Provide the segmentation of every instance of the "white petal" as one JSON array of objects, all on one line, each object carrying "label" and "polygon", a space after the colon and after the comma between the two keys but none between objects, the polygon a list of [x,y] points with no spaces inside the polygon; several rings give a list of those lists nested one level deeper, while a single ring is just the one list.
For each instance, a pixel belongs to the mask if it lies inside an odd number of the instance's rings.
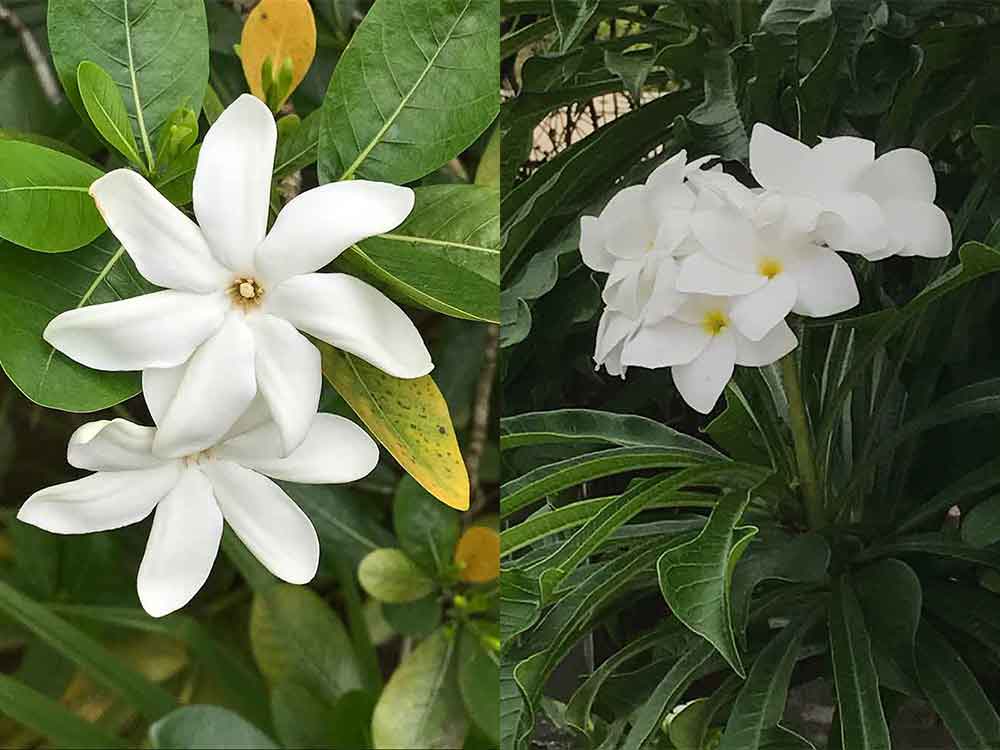
[{"label": "white petal", "polygon": [[707,414],[713,409],[733,373],[736,353],[735,334],[727,329],[714,336],[701,355],[688,364],[675,366],[671,370],[674,384],[686,403],[702,414]]},{"label": "white petal", "polygon": [[646,199],[646,187],[639,185],[625,188],[614,195],[605,207],[600,217],[604,230],[606,246],[609,253],[618,258],[634,258],[642,256],[654,247],[656,230],[651,209]]},{"label": "white petal", "polygon": [[149,468],[162,464],[162,460],[153,456],[151,450],[156,428],[137,425],[121,418],[88,423],[77,429],[70,438],[67,450],[67,460],[73,467],[95,471],[122,471]]},{"label": "white petal", "polygon": [[749,146],[749,160],[751,172],[759,184],[764,188],[786,192],[802,192],[803,185],[808,178],[802,174],[803,165],[808,158],[810,150],[806,145],[762,123],[756,123],[753,128]]},{"label": "white petal", "polygon": [[866,139],[848,136],[821,139],[820,143],[812,149],[807,164],[798,166],[808,175],[814,194],[848,190],[851,184],[873,164],[875,149],[874,142]]},{"label": "white petal", "polygon": [[797,344],[797,339],[791,329],[783,320],[759,341],[755,342],[737,333],[735,337],[736,343],[736,364],[743,366],[759,367],[774,363],[793,350]]},{"label": "white petal", "polygon": [[298,195],[282,209],[266,238],[256,250],[256,269],[266,284],[275,284],[292,276],[316,271],[326,265],[354,243],[369,237],[389,232],[401,224],[414,208],[414,193],[412,189],[381,182],[350,180],[323,185]]},{"label": "white petal", "polygon": [[679,263],[672,258],[665,258],[656,269],[656,275],[651,294],[642,311],[642,317],[645,323],[655,323],[677,311],[683,303],[686,296],[677,290],[677,279],[679,271]]},{"label": "white petal", "polygon": [[933,203],[936,195],[936,178],[927,156],[918,150],[907,148],[900,148],[888,152],[879,157],[856,181],[854,189],[865,193],[881,204],[896,199],[907,199]]},{"label": "white petal", "polygon": [[289,322],[300,330],[361,358],[389,374],[401,378],[415,378],[429,373],[433,367],[430,355],[419,332],[403,310],[377,289],[353,277],[343,274],[305,274],[286,280],[265,296],[266,311]]},{"label": "white petal", "polygon": [[254,363],[254,346],[253,337],[240,312],[233,312],[227,318],[220,330],[194,353],[184,373],[175,395],[160,422],[153,448],[155,455],[169,457],[187,456],[214,446],[248,407],[257,391]]},{"label": "white petal", "polygon": [[670,190],[683,182],[686,169],[687,154],[685,149],[681,149],[651,172],[645,182],[646,187],[656,190]]},{"label": "white petal", "polygon": [[623,348],[621,362],[628,366],[638,366],[652,369],[689,363],[703,352],[713,337],[701,326],[684,323],[672,318],[668,318],[655,324],[641,327]]},{"label": "white petal", "polygon": [[[658,210],[659,223],[654,242],[655,252],[673,254],[678,248],[692,233],[691,224],[692,213],[690,209],[667,208]],[[682,186],[682,190],[690,190],[686,187]],[[692,194],[692,204],[694,199]]]},{"label": "white petal", "polygon": [[594,270],[602,272],[609,272],[614,264],[616,259],[608,253],[605,247],[605,240],[603,226],[597,217],[589,216],[582,216],[581,223],[580,252],[585,265]]},{"label": "white petal", "polygon": [[944,257],[952,251],[952,232],[950,223],[944,212],[934,204],[910,200],[893,200],[885,204],[883,208],[892,233],[901,239],[902,246],[898,254],[906,256],[914,255],[931,258]]},{"label": "white petal", "polygon": [[193,185],[193,205],[201,230],[217,260],[228,269],[238,274],[250,274],[253,270],[254,250],[264,238],[267,225],[270,189],[277,135],[274,117],[265,104],[251,94],[243,94],[228,107],[210,128],[204,139],[199,155]]},{"label": "white petal", "polygon": [[599,366],[604,363],[613,349],[618,346],[632,333],[636,326],[636,322],[624,315],[614,310],[606,309],[603,313],[599,323],[595,344],[594,362]]},{"label": "white petal", "polygon": [[129,371],[152,367],[173,367],[186,361],[197,347],[217,330],[222,323],[228,303],[222,294],[205,295],[167,290],[109,303],[87,306],[62,313],[49,323],[43,334],[44,339],[55,348],[80,363],[99,370]]},{"label": "white petal", "polygon": [[781,321],[785,318],[792,309],[796,299],[797,289],[795,280],[787,273],[781,273],[770,280],[761,289],[733,301],[730,313],[731,322],[741,334],[754,341],[759,341]]},{"label": "white petal", "polygon": [[717,210],[699,211],[693,214],[691,221],[693,233],[706,252],[718,261],[750,273],[756,273],[758,261],[758,254],[755,243],[755,228],[752,222],[733,207],[726,206]]},{"label": "white petal", "polygon": [[846,261],[834,252],[826,248],[815,247],[807,251],[802,252],[796,262],[787,268],[787,275],[795,279],[798,291],[793,309],[797,314],[813,317],[823,317],[843,312],[856,306],[859,301],[859,293],[852,271]]},{"label": "white petal", "polygon": [[862,254],[880,251],[888,241],[888,232],[884,214],[878,204],[870,197],[861,193],[841,193],[824,196],[823,209],[817,227],[817,236],[836,250]]},{"label": "white petal", "polygon": [[231,275],[213,257],[199,227],[162,195],[142,176],[130,169],[117,169],[96,180],[90,187],[90,191],[105,222],[125,248],[141,275],[158,286],[202,293],[223,289]]},{"label": "white petal", "polygon": [[101,472],[70,482],[43,489],[33,494],[22,506],[17,515],[17,519],[54,533],[65,534],[87,533],[118,528],[138,522],[151,512],[159,500],[171,490],[179,478],[180,468],[175,461],[151,469],[117,472]]},{"label": "white petal", "polygon": [[285,457],[298,446],[304,438],[317,412],[322,386],[321,357],[317,348],[288,322],[271,315],[261,314],[248,321],[254,336],[255,348],[255,366],[258,389],[267,404],[282,438],[279,453]]},{"label": "white petal", "polygon": [[718,261],[706,253],[697,253],[686,258],[681,262],[677,282],[677,289],[682,292],[728,296],[749,294],[767,284],[767,279],[759,273],[739,270]]},{"label": "white petal", "polygon": [[637,318],[641,307],[640,292],[640,280],[646,265],[646,258],[638,259],[619,259],[614,262],[602,294],[602,298],[608,308],[619,311],[632,318]]},{"label": "white petal", "polygon": [[275,576],[290,583],[305,584],[315,576],[319,560],[319,542],[311,521],[301,510],[273,481],[251,470],[227,461],[213,461],[202,465],[212,484],[216,499],[226,521],[255,557]]},{"label": "white petal", "polygon": [[234,462],[279,480],[315,484],[352,482],[368,475],[378,463],[379,453],[377,445],[363,429],[350,420],[333,414],[319,413],[314,418],[302,443],[287,457],[277,458],[282,447],[280,432],[275,424],[270,423],[231,439],[219,446],[217,456]]},{"label": "white petal", "polygon": [[145,611],[153,617],[161,617],[182,607],[190,601],[207,580],[217,555],[223,530],[223,518],[214,498],[211,484],[201,471],[193,467],[184,471],[176,485],[157,506],[146,548],[137,577],[138,596]]},{"label": "white petal", "polygon": [[173,400],[181,383],[188,364],[186,363],[170,368],[147,368],[142,371],[142,386],[143,396],[154,423],[158,425],[162,423],[170,404]]}]

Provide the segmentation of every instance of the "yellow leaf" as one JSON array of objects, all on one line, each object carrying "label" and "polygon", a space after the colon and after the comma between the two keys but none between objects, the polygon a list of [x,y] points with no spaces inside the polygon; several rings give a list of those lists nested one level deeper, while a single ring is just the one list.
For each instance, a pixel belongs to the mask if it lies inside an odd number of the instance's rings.
[{"label": "yellow leaf", "polygon": [[303,80],[314,58],[316,47],[316,29],[313,13],[307,0],[263,0],[253,10],[244,24],[240,45],[240,54],[244,72],[252,94],[267,102],[261,75],[265,60],[271,58],[271,66],[276,77],[287,59],[291,61],[291,84],[277,103],[279,107]]},{"label": "yellow leaf", "polygon": [[485,583],[496,579],[499,573],[500,535],[492,529],[480,526],[472,526],[464,532],[455,549],[455,561],[459,568],[461,580],[472,583]]},{"label": "yellow leaf", "polygon": [[371,432],[413,478],[440,501],[458,510],[468,510],[470,494],[468,474],[459,449],[448,407],[439,389],[429,375],[414,379],[399,379],[387,374],[358,358],[318,341],[313,341],[321,351],[323,374],[357,414]]}]

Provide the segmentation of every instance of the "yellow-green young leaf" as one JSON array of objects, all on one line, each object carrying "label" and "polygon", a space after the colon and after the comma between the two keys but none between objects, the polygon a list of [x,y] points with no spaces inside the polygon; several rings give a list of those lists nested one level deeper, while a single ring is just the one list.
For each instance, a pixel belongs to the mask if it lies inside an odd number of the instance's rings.
[{"label": "yellow-green young leaf", "polygon": [[274,76],[278,77],[287,60],[291,60],[291,81],[286,90],[283,86],[280,98],[274,103],[279,107],[298,86],[305,76],[314,58],[316,47],[316,30],[314,16],[307,0],[263,0],[254,9],[244,25],[240,45],[240,55],[245,76],[251,92],[266,102],[265,82],[261,80],[265,60],[271,59],[270,67]]},{"label": "yellow-green young leaf", "polygon": [[497,125],[493,131],[478,164],[475,177],[475,183],[479,185],[499,188],[500,180],[500,129]]},{"label": "yellow-green young leaf", "polygon": [[375,708],[372,723],[372,736],[376,750],[388,749],[399,750],[413,749],[433,750],[462,747],[466,733],[467,723],[456,675],[456,638],[442,627],[426,639],[403,660],[386,685]]},{"label": "yellow-green young leaf", "polygon": [[428,575],[401,550],[393,548],[382,548],[370,552],[361,562],[358,569],[358,578],[365,591],[374,598],[387,603],[403,603],[418,600],[434,591],[435,583]]},{"label": "yellow-green young leaf", "polygon": [[463,581],[474,583],[484,583],[497,579],[499,571],[500,535],[492,529],[479,526],[474,526],[467,529],[461,537],[455,550],[455,561],[460,570],[460,576]]},{"label": "yellow-green young leaf", "polygon": [[77,67],[77,81],[84,107],[101,136],[116,150],[137,166],[143,167],[138,151],[125,103],[115,82],[105,70],[95,63],[85,60]]},{"label": "yellow-green young leaf", "polygon": [[429,375],[414,379],[399,379],[386,374],[360,359],[316,340],[322,355],[323,374],[362,420],[375,437],[383,444],[406,471],[437,499],[458,510],[467,510],[469,506],[469,483],[467,471],[460,452],[447,405],[439,389]]}]

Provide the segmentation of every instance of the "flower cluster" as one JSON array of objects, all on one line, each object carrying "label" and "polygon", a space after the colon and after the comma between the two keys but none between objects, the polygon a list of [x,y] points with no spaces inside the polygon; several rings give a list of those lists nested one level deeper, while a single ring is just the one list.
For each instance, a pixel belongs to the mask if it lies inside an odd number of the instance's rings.
[{"label": "flower cluster", "polygon": [[929,161],[921,152],[903,147],[875,157],[875,143],[856,137],[832,137],[811,148],[762,124],[755,125],[750,142],[750,171],[761,188],[748,188],[717,166],[704,169],[711,156],[688,163],[683,150],[652,172],[645,184],[628,187],[615,194],[598,217],[584,216],[581,221],[581,254],[588,267],[608,274],[594,357],[598,366],[624,378],[628,367],[671,368],[674,384],[687,403],[701,413],[710,413],[737,366],[764,366],[793,351],[798,341],[785,319],[791,314],[819,318],[845,312],[860,302],[851,268],[839,253],[855,253],[874,261],[895,255],[946,256],[952,248],[950,223],[935,201],[936,183]]},{"label": "flower cluster", "polygon": [[130,299],[84,307],[58,315],[43,332],[46,342],[87,367],[116,371],[141,370],[144,396],[157,428],[139,426],[123,420],[94,422],[81,427],[69,441],[68,462],[97,474],[35,493],[19,510],[19,519],[56,533],[86,533],[125,526],[156,512],[138,579],[139,598],[150,615],[161,616],[186,604],[207,579],[219,547],[224,519],[261,563],[282,580],[303,584],[315,575],[320,554],[316,533],[307,517],[269,477],[296,482],[337,483],[361,479],[378,463],[378,447],[362,429],[346,419],[317,412],[322,384],[320,352],[303,333],[360,357],[393,376],[414,379],[432,370],[431,358],[416,327],[399,307],[372,286],[344,274],[316,273],[355,242],[396,228],[414,208],[412,189],[358,179],[321,186],[290,200],[267,231],[277,131],[273,115],[259,99],[245,94],[228,107],[207,133],[200,151],[192,189],[196,224],[136,172],[121,168],[96,180],[90,190],[104,219],[145,279],[163,290]]}]

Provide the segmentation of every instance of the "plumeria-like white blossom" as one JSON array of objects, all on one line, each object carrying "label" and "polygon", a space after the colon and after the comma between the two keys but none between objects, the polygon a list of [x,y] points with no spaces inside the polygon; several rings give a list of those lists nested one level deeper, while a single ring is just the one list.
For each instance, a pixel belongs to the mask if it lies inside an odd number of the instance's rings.
[{"label": "plumeria-like white blossom", "polygon": [[146,279],[165,290],[125,300],[81,308],[58,315],[46,329],[43,337],[59,351],[88,366],[104,370],[143,370],[143,389],[171,387],[152,439],[152,453],[167,458],[192,456],[217,444],[259,393],[277,426],[280,455],[290,455],[307,435],[316,415],[321,389],[320,353],[302,332],[360,357],[393,376],[415,379],[433,369],[430,356],[416,327],[399,307],[372,286],[345,274],[316,272],[357,241],[392,230],[405,219],[415,205],[412,189],[355,179],[324,185],[300,194],[282,209],[269,233],[266,226],[277,134],[273,115],[259,99],[246,94],[231,104],[211,127],[201,147],[193,185],[194,223],[136,172],[119,168],[94,182],[90,191],[106,222]]},{"label": "plumeria-like white blossom", "polygon": [[[81,426],[70,438],[67,454],[71,466],[96,472],[83,478],[37,491],[21,506],[17,518],[53,533],[76,534],[109,530],[139,522],[156,510],[137,580],[138,595],[144,609],[155,618],[183,607],[198,591],[209,576],[218,551],[225,521],[253,554],[274,576],[291,583],[304,584],[314,577],[319,561],[319,540],[308,517],[271,478],[304,483],[346,483],[362,478],[376,466],[380,452],[370,436],[350,420],[332,414],[315,413],[299,446],[284,458],[279,457],[282,439],[278,425],[269,419],[266,406],[258,398],[219,444],[193,454],[167,459],[153,453],[158,428],[137,425],[123,419],[95,421]],[[166,418],[173,389],[165,382],[146,389],[145,396],[155,422]]]}]

